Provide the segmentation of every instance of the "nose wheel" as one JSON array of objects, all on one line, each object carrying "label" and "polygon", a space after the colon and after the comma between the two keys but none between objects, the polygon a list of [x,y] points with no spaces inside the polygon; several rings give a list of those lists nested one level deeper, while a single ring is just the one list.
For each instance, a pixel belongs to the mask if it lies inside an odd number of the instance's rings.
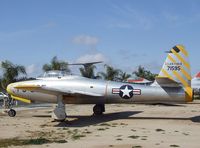
[{"label": "nose wheel", "polygon": [[17,112],[13,109],[11,109],[8,111],[8,115],[11,117],[15,117],[16,113]]},{"label": "nose wheel", "polygon": [[102,115],[103,113],[104,111],[105,113],[105,105],[103,104],[97,104],[93,107],[93,111],[94,115]]}]

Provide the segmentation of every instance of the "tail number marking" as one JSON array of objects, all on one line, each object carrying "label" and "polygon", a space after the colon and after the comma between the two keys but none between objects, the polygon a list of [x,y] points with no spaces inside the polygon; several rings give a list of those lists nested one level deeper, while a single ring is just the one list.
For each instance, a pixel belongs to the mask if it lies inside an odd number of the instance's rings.
[{"label": "tail number marking", "polygon": [[181,69],[181,67],[179,66],[166,66],[169,68],[166,70],[171,71],[180,71]]}]

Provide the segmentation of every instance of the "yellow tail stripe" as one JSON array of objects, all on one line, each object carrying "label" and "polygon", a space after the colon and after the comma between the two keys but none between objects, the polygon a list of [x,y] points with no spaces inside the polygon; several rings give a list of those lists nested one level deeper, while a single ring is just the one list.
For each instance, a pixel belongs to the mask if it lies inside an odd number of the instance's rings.
[{"label": "yellow tail stripe", "polygon": [[188,70],[190,70],[190,66],[179,54],[178,55],[174,49],[170,50],[174,53],[172,54],[176,54],[174,55],[184,64],[187,69],[188,67]]},{"label": "yellow tail stripe", "polygon": [[[189,74],[182,68],[181,67],[181,71],[185,77],[189,80],[191,80],[191,78],[190,74]],[[176,62],[169,54],[168,57],[170,60],[171,61],[174,63],[176,63]]]},{"label": "yellow tail stripe", "polygon": [[185,97],[187,102],[189,102],[193,101],[193,91],[191,87],[186,87],[185,90]]},{"label": "yellow tail stripe", "polygon": [[189,80],[191,80],[192,79],[190,75],[182,68],[181,67],[181,71],[185,77]]},{"label": "yellow tail stripe", "polygon": [[170,60],[171,61],[174,63],[176,63],[176,62],[168,53],[168,57]]},{"label": "yellow tail stripe", "polygon": [[176,47],[187,57],[188,57],[188,53],[184,48],[182,45],[177,45]]},{"label": "yellow tail stripe", "polygon": [[169,75],[167,71],[163,69],[161,69],[162,73],[167,77],[173,80],[173,78]]},{"label": "yellow tail stripe", "polygon": [[180,74],[175,71],[173,71],[173,73],[176,77],[183,85],[184,87],[188,87],[188,83],[180,76]]}]

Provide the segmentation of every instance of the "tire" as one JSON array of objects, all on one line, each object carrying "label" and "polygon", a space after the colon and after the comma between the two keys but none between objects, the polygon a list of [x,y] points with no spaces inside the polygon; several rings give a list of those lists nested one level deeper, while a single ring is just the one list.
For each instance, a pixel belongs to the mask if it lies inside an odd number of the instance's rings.
[{"label": "tire", "polygon": [[105,109],[104,105],[100,104],[96,104],[93,108],[93,111],[94,115],[102,115],[105,110]]},{"label": "tire", "polygon": [[11,117],[15,117],[16,113],[17,112],[13,109],[11,109],[8,111],[8,115]]}]

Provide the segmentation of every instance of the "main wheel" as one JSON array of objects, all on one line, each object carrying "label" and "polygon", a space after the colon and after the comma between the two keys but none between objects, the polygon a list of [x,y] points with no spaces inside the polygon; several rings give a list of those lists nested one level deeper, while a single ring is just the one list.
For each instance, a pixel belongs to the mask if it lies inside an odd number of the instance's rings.
[{"label": "main wheel", "polygon": [[102,115],[103,112],[105,112],[105,108],[104,104],[96,104],[93,108],[94,115]]},{"label": "main wheel", "polygon": [[15,117],[16,113],[17,112],[13,109],[11,109],[8,111],[8,115],[11,117]]}]

